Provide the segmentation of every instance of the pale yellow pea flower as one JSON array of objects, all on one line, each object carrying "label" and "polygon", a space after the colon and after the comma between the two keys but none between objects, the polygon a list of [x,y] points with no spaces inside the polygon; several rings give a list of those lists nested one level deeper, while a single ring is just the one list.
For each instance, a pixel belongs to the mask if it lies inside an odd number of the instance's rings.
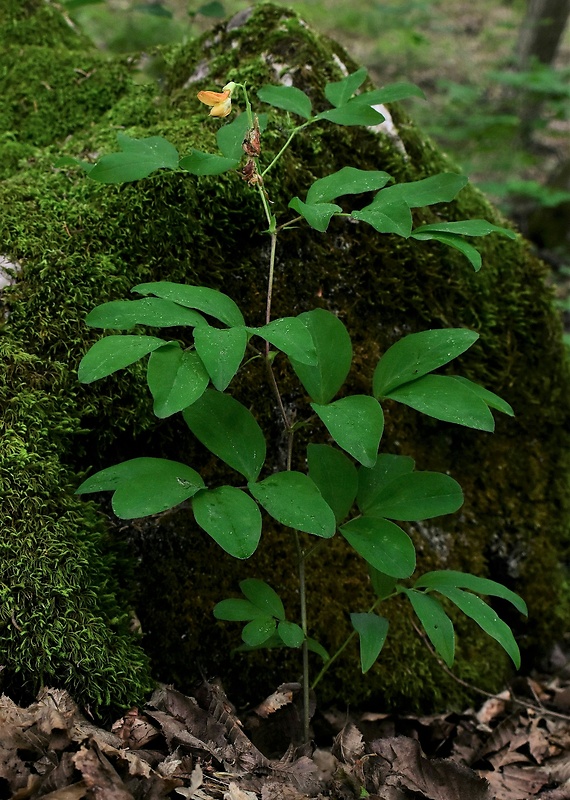
[{"label": "pale yellow pea flower", "polygon": [[210,111],[210,116],[223,118],[229,115],[231,111],[231,98],[236,85],[233,81],[223,87],[222,92],[206,91],[201,91],[197,94],[197,98],[203,103],[212,107]]}]

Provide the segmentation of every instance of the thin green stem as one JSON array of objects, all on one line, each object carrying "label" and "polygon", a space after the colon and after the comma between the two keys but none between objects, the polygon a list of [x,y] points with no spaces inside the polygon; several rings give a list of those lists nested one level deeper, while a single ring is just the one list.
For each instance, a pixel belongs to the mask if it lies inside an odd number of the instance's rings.
[{"label": "thin green stem", "polygon": [[316,120],[312,119],[295,128],[294,128],[285,143],[274,158],[270,163],[263,171],[260,175],[263,177],[269,172],[281,157],[286,150],[297,133]]},{"label": "thin green stem", "polygon": [[[275,260],[277,234],[273,233],[271,236],[271,242],[270,257],[266,308],[266,316],[265,323],[269,324],[271,317],[271,311],[273,291]],[[266,356],[269,351],[269,342],[266,342]]]}]

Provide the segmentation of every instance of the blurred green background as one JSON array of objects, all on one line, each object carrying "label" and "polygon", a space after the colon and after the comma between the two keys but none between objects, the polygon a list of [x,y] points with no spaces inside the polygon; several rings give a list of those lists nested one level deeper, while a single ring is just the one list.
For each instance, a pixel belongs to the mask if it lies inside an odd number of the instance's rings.
[{"label": "blurred green background", "polygon": [[[511,217],[534,243],[539,254],[552,266],[561,308],[570,316],[570,115],[570,28],[561,36],[555,57],[546,63],[520,55],[522,29],[528,25],[527,8],[538,0],[350,0],[306,0],[286,3],[316,29],[339,40],[356,60],[368,67],[374,81],[379,85],[398,80],[412,80],[424,90],[428,101],[415,100],[408,103],[413,116],[470,177]],[[194,38],[227,16],[253,5],[251,0],[215,0],[208,2],[177,0],[69,0],[62,4],[104,51],[111,53],[137,51]],[[553,0],[564,7],[570,9],[570,0]],[[545,27],[543,17],[533,24]]]}]

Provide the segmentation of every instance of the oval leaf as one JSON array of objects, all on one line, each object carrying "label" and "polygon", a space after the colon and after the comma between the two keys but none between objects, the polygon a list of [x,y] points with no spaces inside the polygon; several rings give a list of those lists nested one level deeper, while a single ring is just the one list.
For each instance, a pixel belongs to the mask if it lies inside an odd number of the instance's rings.
[{"label": "oval leaf", "polygon": [[384,418],[382,409],[378,401],[371,397],[363,395],[356,395],[347,397],[326,405],[311,403],[312,408],[323,422],[336,443],[366,467],[372,467],[376,462],[380,440],[384,429]]},{"label": "oval leaf", "polygon": [[104,155],[88,173],[90,178],[102,183],[123,183],[143,179],[158,169],[163,168],[174,170],[178,168],[178,152],[170,142],[164,138],[158,136],[141,139],[134,139],[120,132],[117,136],[122,152]]},{"label": "oval leaf", "polygon": [[382,189],[391,178],[388,173],[381,171],[363,170],[351,167],[344,167],[338,171],[314,182],[309,189],[306,198],[307,203],[328,203],[338,197],[349,194],[357,194]]},{"label": "oval leaf", "polygon": [[455,512],[463,503],[463,495],[460,485],[448,475],[435,472],[412,472],[400,476],[385,484],[376,492],[373,500],[367,504],[367,514],[403,521],[423,520]]},{"label": "oval leaf", "polygon": [[416,557],[413,543],[409,536],[400,528],[389,520],[363,516],[350,521],[339,528],[342,534],[353,548],[374,568],[391,577],[400,578],[407,578],[412,574],[415,568]]},{"label": "oval leaf", "polygon": [[358,507],[363,513],[367,513],[374,504],[377,495],[387,483],[402,475],[414,472],[414,460],[410,457],[387,454],[379,454],[376,463],[372,468],[358,468],[358,490],[357,499]]},{"label": "oval leaf", "polygon": [[258,608],[280,620],[285,620],[285,613],[282,601],[277,593],[264,581],[257,579],[246,579],[240,582],[240,588],[246,598]]},{"label": "oval leaf", "polygon": [[326,538],[332,537],[336,529],[336,521],[332,510],[323,498],[314,482],[306,475],[293,471],[277,473],[258,483],[247,484],[250,492],[274,519],[292,528]]},{"label": "oval leaf", "polygon": [[263,434],[257,422],[249,410],[231,396],[208,388],[197,402],[184,410],[183,415],[188,427],[204,446],[230,466],[242,474],[248,480],[252,481],[257,478],[265,460],[266,446]]},{"label": "oval leaf", "polygon": [[326,203],[319,203],[311,204],[305,203],[297,197],[293,197],[287,206],[299,213],[308,223],[311,227],[320,232],[326,232],[331,219],[337,213],[342,212],[342,208],[336,204]]},{"label": "oval leaf", "polygon": [[410,208],[423,207],[439,203],[452,201],[463,187],[468,183],[468,177],[454,173],[441,173],[421,180],[397,184],[388,188],[383,194],[388,197],[392,195],[401,197]]},{"label": "oval leaf", "polygon": [[414,84],[406,82],[397,82],[378,89],[355,96],[354,100],[371,105],[382,104],[399,101],[414,96],[425,99],[425,94],[419,87]]},{"label": "oval leaf", "polygon": [[242,640],[251,647],[262,645],[272,637],[276,629],[276,620],[272,617],[260,617],[248,623],[242,630]]},{"label": "oval leaf", "polygon": [[260,540],[262,528],[261,514],[257,505],[249,496],[239,489],[231,486],[222,486],[215,489],[202,491],[194,496],[192,506],[196,522],[227,552],[234,557],[240,559],[249,558],[256,550]]},{"label": "oval leaf", "polygon": [[287,621],[280,621],[277,629],[280,637],[285,645],[291,648],[298,648],[302,645],[305,638],[302,628],[297,624]]},{"label": "oval leaf", "polygon": [[193,148],[190,154],[180,159],[179,164],[180,168],[192,174],[199,176],[217,175],[236,168],[239,164],[239,160],[202,152]]},{"label": "oval leaf", "polygon": [[204,318],[197,312],[179,305],[171,301],[153,297],[149,297],[139,300],[116,300],[98,306],[89,313],[85,321],[88,326],[97,328],[116,329],[129,329],[138,324],[144,324],[156,327],[194,326],[205,323]]},{"label": "oval leaf", "polygon": [[259,328],[248,328],[249,332],[263,338],[300,363],[313,366],[317,364],[317,353],[311,332],[299,317],[284,317],[273,321]]},{"label": "oval leaf", "polygon": [[348,514],[356,497],[358,481],[357,471],[353,463],[340,451],[327,445],[315,444],[310,443],[307,448],[307,460],[309,477],[314,481],[325,500],[334,512],[337,523],[342,521]]},{"label": "oval leaf", "polygon": [[369,563],[368,568],[371,584],[378,598],[382,600],[392,594],[396,586],[397,580],[390,576],[386,575],[373,567]]},{"label": "oval leaf", "polygon": [[375,398],[385,396],[394,389],[402,385],[415,380],[437,368],[446,364],[469,348],[480,337],[475,332],[464,328],[454,329],[428,330],[407,335],[391,346],[381,358],[375,370],[373,380],[373,389]]},{"label": "oval leaf", "polygon": [[240,310],[232,299],[219,291],[206,287],[181,284],[165,281],[137,285],[130,291],[145,295],[152,295],[173,301],[183,306],[196,309],[216,318],[228,326],[241,326],[245,324]]},{"label": "oval leaf", "polygon": [[82,483],[76,491],[77,494],[111,490],[116,490],[111,503],[116,515],[123,519],[139,518],[167,510],[191,497],[204,487],[204,483],[200,475],[193,469],[182,463],[159,458],[136,458],[101,471],[92,476]]},{"label": "oval leaf", "polygon": [[404,590],[432,645],[449,668],[453,666],[455,652],[455,636],[453,624],[438,600],[425,593],[406,589]]},{"label": "oval leaf", "polygon": [[487,405],[480,397],[465,386],[451,377],[438,375],[426,375],[417,380],[399,387],[389,392],[386,396],[442,421],[446,421],[476,429],[490,432],[494,430],[494,419]]},{"label": "oval leaf", "polygon": [[342,106],[325,111],[317,115],[317,119],[324,119],[340,125],[347,126],[359,125],[368,126],[378,125],[386,119],[381,113],[363,102],[359,102],[354,98]]},{"label": "oval leaf", "polygon": [[389,190],[381,190],[372,203],[361,210],[352,212],[351,217],[368,223],[376,230],[381,233],[393,233],[406,238],[410,236],[412,228],[412,218],[409,206],[400,196],[392,194],[383,194]]},{"label": "oval leaf", "polygon": [[362,673],[366,673],[373,665],[376,661],[381,651],[387,636],[389,625],[388,620],[373,613],[350,613],[351,621],[354,628],[358,633],[360,638],[360,652]]},{"label": "oval leaf", "polygon": [[227,329],[218,329],[205,324],[196,329],[194,333],[194,341],[196,349],[216,389],[224,391],[235,375],[243,359],[248,339],[246,327],[234,327]]},{"label": "oval leaf", "polygon": [[340,388],[349,372],[352,359],[352,347],[349,335],[343,323],[333,314],[323,309],[316,309],[298,315],[300,319],[310,332],[317,352],[317,364],[312,367],[290,358],[294,371],[313,401],[322,404],[328,403]]},{"label": "oval leaf", "polygon": [[351,98],[354,93],[362,84],[365,80],[368,73],[366,68],[363,67],[355,72],[345,77],[343,80],[326,84],[324,92],[327,99],[333,106],[338,107],[347,103]]},{"label": "oval leaf", "polygon": [[129,335],[106,336],[94,344],[81,360],[78,370],[79,382],[87,384],[111,374],[134,363],[147,354],[165,345],[165,341],[156,337]]},{"label": "oval leaf", "polygon": [[169,343],[151,353],[147,369],[147,382],[154,400],[153,411],[158,418],[165,418],[181,411],[196,401],[204,392],[209,382],[209,377],[202,362],[196,353],[182,350],[178,343]]},{"label": "oval leaf", "polygon": [[260,100],[272,106],[292,112],[306,119],[311,118],[312,109],[312,105],[308,96],[298,88],[287,86],[266,85],[258,90],[257,94]]},{"label": "oval leaf", "polygon": [[237,598],[232,598],[223,600],[216,604],[213,610],[214,618],[229,621],[246,621],[261,617],[266,618],[267,614],[249,601],[245,599]]}]

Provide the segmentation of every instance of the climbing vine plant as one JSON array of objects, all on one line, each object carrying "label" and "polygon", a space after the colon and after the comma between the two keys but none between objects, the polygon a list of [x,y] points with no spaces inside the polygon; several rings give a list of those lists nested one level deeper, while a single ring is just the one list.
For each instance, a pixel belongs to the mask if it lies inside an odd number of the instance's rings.
[{"label": "climbing vine plant", "polygon": [[[262,511],[294,532],[300,601],[299,619],[288,619],[282,600],[269,583],[252,577],[239,583],[242,596],[221,600],[213,610],[218,619],[244,622],[242,649],[288,646],[302,651],[305,734],[309,725],[309,693],[354,637],[359,636],[362,672],[368,671],[380,656],[390,625],[378,608],[394,595],[406,596],[437,653],[449,667],[454,663],[455,630],[440,598],[451,602],[501,645],[518,668],[521,655],[510,628],[479,595],[501,597],[525,615],[527,606],[519,596],[492,580],[450,570],[435,570],[410,581],[417,565],[413,541],[398,523],[428,519],[457,511],[464,501],[460,485],[447,474],[415,470],[414,459],[381,450],[384,423],[382,403],[388,398],[442,421],[490,432],[495,428],[491,409],[513,415],[510,405],[487,389],[463,377],[436,372],[473,345],[479,334],[466,328],[428,330],[402,337],[383,354],[373,372],[370,394],[347,395],[341,391],[353,361],[350,334],[337,315],[319,307],[291,317],[272,319],[272,294],[279,291],[274,272],[278,240],[289,228],[304,223],[324,233],[333,217],[345,217],[373,227],[378,233],[439,242],[461,251],[476,271],[482,266],[479,252],[466,238],[495,234],[514,238],[514,232],[479,219],[414,226],[411,209],[452,201],[468,181],[462,174],[444,173],[408,183],[394,183],[389,173],[346,167],[309,185],[304,199],[292,197],[280,222],[272,209],[270,174],[299,132],[318,121],[345,126],[372,126],[383,122],[382,104],[422,93],[412,84],[399,83],[378,90],[361,91],[367,72],[363,68],[323,89],[330,108],[315,115],[309,96],[295,87],[266,85],[256,93],[262,103],[284,110],[296,121],[278,153],[265,164],[261,144],[269,115],[253,111],[247,86],[231,81],[220,92],[201,91],[198,96],[214,118],[227,119],[238,96],[243,99],[244,110],[217,130],[217,154],[193,149],[181,158],[175,147],[161,136],[138,139],[119,133],[120,152],[102,156],[95,164],[64,157],[55,166],[77,165],[101,184],[142,180],[157,170],[174,170],[207,177],[237,170],[260,199],[270,240],[265,321],[254,326],[230,296],[208,287],[162,281],[134,286],[138,299],[110,301],[92,310],[85,321],[91,327],[125,332],[139,325],[161,328],[191,327],[193,344],[142,334],[111,334],[97,341],[80,361],[79,380],[88,385],[148,356],[147,380],[158,419],[180,413],[193,436],[237,474],[234,483],[209,487],[195,467],[168,459],[140,457],[109,467],[86,478],[77,493],[113,492],[112,508],[121,519],[146,517],[189,501],[197,524],[234,558],[247,559],[255,552],[262,534]],[[350,611],[353,632],[332,656],[311,635],[305,573],[306,560],[335,535],[342,536],[367,565],[376,598],[367,610]],[[273,394],[287,441],[286,469],[265,474],[267,439],[254,414],[228,391],[246,356],[265,362],[268,392]],[[272,363],[280,352],[289,362],[307,398],[304,416],[294,419],[284,404]],[[319,419],[328,441],[308,443],[304,472],[292,469],[297,430]],[[372,202],[358,210],[344,212],[337,199],[373,192]],[[322,668],[310,683],[308,651],[322,658]]]}]

